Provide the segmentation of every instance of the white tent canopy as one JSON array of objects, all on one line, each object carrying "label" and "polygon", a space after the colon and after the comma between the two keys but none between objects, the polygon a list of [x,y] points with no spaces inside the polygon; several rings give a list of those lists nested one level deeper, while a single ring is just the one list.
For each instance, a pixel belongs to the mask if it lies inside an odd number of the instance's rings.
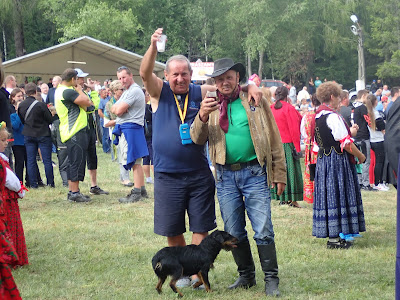
[{"label": "white tent canopy", "polygon": [[[60,75],[66,68],[79,68],[88,73],[90,78],[102,81],[106,79],[116,79],[116,69],[121,66],[126,66],[130,68],[133,74],[135,82],[142,86],[142,81],[139,75],[139,69],[143,56],[134,53],[103,42],[87,36],[82,37],[54,46],[20,57],[7,61],[3,63],[3,68],[6,75],[13,75],[17,78],[17,83],[22,83],[26,76],[40,76],[44,82],[56,75]],[[154,72],[162,79],[164,75],[165,64],[157,62],[155,62]]]}]

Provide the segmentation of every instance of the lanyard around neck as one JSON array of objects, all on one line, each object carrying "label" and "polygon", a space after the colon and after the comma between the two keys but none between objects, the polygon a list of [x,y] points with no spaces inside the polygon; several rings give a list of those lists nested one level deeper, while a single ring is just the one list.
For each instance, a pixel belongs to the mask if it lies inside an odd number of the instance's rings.
[{"label": "lanyard around neck", "polygon": [[182,110],[175,94],[174,95],[174,96],[176,103],[180,118],[183,124],[187,113],[188,99],[188,92],[185,99],[184,107],[184,111],[182,113]]}]

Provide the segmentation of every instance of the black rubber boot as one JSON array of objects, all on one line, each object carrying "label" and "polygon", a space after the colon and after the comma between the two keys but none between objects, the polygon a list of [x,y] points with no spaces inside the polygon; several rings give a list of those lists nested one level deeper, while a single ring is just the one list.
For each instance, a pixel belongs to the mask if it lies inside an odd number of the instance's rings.
[{"label": "black rubber boot", "polygon": [[237,244],[237,246],[232,251],[233,256],[236,263],[238,267],[239,277],[233,284],[228,287],[228,289],[244,288],[246,289],[256,285],[255,274],[255,267],[251,251],[250,245],[247,239]]},{"label": "black rubber boot", "polygon": [[280,294],[278,287],[279,283],[278,272],[278,268],[276,252],[275,243],[273,243],[266,245],[257,245],[260,260],[262,269],[265,275],[264,282],[265,280],[265,292],[267,296],[274,296],[278,297]]}]

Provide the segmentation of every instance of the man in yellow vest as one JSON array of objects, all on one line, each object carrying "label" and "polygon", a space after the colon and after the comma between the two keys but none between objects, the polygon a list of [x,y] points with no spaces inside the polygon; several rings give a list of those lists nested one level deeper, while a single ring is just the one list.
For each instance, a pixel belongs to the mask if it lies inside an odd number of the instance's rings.
[{"label": "man in yellow vest", "polygon": [[85,168],[88,145],[88,120],[86,111],[88,107],[93,106],[93,103],[88,96],[82,91],[82,87],[77,84],[77,73],[74,69],[68,68],[61,74],[62,81],[57,88],[55,92],[55,105],[60,121],[60,126],[59,126],[61,141],[67,145],[68,157],[69,163],[67,172],[68,176],[69,191],[67,199],[74,202],[86,202],[90,201],[90,197],[81,194],[79,190],[79,181],[83,181],[85,176]]}]

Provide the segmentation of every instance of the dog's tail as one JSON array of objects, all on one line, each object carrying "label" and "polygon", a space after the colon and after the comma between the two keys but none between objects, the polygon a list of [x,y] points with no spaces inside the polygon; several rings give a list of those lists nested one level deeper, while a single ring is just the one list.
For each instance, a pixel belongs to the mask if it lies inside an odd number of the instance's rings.
[{"label": "dog's tail", "polygon": [[157,256],[159,255],[155,255],[152,260],[152,264],[154,272],[157,274],[162,271],[162,265],[160,257]]},{"label": "dog's tail", "polygon": [[154,271],[161,271],[162,270],[162,266],[161,262],[157,262],[155,266],[154,267]]}]

